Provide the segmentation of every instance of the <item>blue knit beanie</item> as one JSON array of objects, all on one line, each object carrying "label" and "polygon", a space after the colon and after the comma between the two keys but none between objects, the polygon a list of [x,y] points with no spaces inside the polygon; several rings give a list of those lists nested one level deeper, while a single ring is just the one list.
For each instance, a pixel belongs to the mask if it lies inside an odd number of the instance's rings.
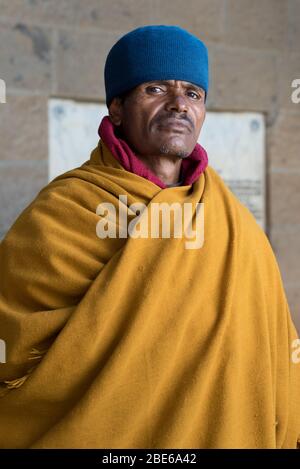
[{"label": "blue knit beanie", "polygon": [[195,36],[178,26],[156,25],[151,25],[138,28],[122,36],[111,49],[106,60],[104,72],[106,95],[106,103],[108,108],[112,99],[143,83],[155,80],[178,80],[190,82],[203,88],[207,96],[209,82],[208,55],[207,46]]}]

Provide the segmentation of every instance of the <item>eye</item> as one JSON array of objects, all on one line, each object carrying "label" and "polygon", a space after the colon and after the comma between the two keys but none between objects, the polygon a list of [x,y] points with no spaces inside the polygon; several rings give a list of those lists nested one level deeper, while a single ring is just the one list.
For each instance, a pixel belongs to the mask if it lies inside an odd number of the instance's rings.
[{"label": "eye", "polygon": [[157,86],[149,86],[145,89],[147,89],[147,91],[154,92],[153,90],[156,90],[163,91],[162,88],[161,88]]},{"label": "eye", "polygon": [[188,93],[194,95],[193,99],[202,99],[202,96],[196,93],[195,91],[189,90]]}]

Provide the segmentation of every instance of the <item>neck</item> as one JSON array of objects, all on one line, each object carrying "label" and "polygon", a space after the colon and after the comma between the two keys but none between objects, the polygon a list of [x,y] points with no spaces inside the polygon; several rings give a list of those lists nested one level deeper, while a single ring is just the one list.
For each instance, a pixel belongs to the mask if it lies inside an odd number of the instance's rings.
[{"label": "neck", "polygon": [[140,160],[161,180],[167,185],[172,184],[179,182],[182,159],[175,156],[169,155],[164,155],[154,156],[146,155],[148,156],[137,155]]}]

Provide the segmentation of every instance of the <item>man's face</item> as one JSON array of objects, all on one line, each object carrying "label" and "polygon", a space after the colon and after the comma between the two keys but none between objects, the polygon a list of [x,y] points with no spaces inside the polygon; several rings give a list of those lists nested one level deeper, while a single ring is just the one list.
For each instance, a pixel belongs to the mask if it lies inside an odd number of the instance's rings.
[{"label": "man's face", "polygon": [[109,109],[112,122],[119,126],[122,135],[136,153],[144,157],[164,154],[184,158],[191,154],[197,142],[205,117],[205,93],[203,89],[188,82],[175,80],[153,81],[144,83],[136,87],[123,102],[116,98],[112,101]]}]

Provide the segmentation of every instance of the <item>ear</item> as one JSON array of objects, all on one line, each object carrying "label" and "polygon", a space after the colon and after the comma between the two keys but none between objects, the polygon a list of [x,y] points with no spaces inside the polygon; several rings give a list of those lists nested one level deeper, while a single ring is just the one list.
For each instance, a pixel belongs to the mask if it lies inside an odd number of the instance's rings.
[{"label": "ear", "polygon": [[120,126],[122,122],[122,103],[120,98],[118,97],[114,97],[109,107],[109,116],[112,123],[117,126]]}]

